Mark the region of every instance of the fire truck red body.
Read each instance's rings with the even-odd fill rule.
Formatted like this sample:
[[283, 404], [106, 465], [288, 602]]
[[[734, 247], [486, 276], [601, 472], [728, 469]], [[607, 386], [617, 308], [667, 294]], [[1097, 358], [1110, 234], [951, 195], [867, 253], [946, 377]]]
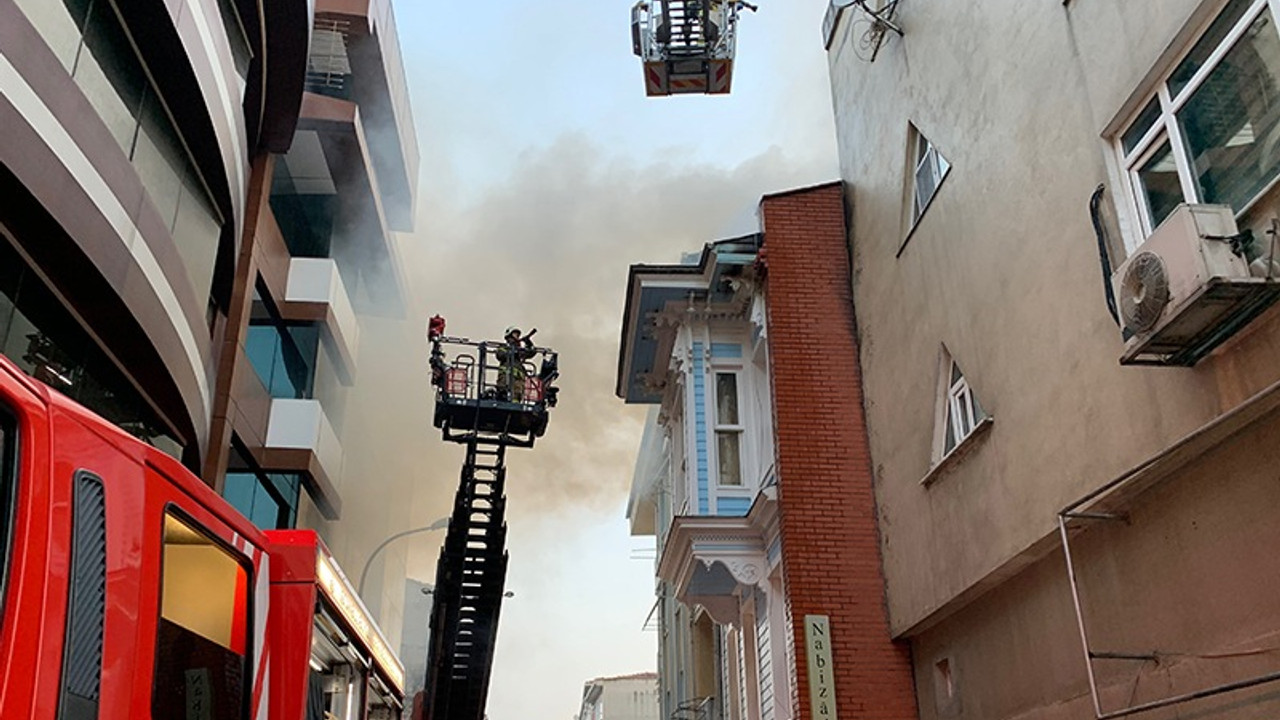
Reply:
[[24, 374], [0, 356], [0, 640], [0, 719], [127, 720], [311, 720], [392, 717], [402, 701], [403, 668], [323, 544], [311, 531], [262, 532], [174, 459], [136, 439]]

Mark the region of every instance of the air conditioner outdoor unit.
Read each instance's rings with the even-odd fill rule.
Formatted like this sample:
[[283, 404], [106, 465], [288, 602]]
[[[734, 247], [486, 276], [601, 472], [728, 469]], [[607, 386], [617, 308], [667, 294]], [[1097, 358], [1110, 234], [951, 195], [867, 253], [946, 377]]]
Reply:
[[1120, 364], [1192, 366], [1258, 315], [1280, 297], [1280, 278], [1251, 277], [1248, 261], [1239, 253], [1242, 244], [1231, 207], [1220, 205], [1183, 205], [1175, 209], [1137, 250], [1118, 268], [1111, 279], [1124, 328], [1131, 334]]

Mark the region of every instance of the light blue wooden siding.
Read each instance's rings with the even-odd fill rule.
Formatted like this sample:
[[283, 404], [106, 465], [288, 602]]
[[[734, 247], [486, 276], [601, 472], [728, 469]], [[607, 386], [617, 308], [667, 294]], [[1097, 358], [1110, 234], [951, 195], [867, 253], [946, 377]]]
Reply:
[[746, 515], [752, 503], [751, 498], [742, 496], [718, 496], [716, 506], [716, 515], [723, 516], [741, 517]]
[[703, 354], [703, 344], [696, 341], [693, 345], [693, 385], [695, 412], [694, 413], [696, 438], [695, 443], [698, 502], [698, 514], [705, 515], [710, 514], [709, 499], [709, 471], [708, 436], [706, 412], [706, 384]]
[[711, 345], [711, 357], [719, 359], [742, 359], [742, 346], [738, 343], [713, 343]]

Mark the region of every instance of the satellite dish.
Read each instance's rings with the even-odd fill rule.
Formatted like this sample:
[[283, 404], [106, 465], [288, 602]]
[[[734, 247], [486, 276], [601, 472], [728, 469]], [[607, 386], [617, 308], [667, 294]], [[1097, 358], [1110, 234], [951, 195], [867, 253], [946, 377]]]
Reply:
[[850, 7], [858, 7], [865, 16], [856, 21], [857, 35], [859, 36], [857, 54], [863, 60], [873, 63], [883, 42], [886, 31], [891, 31], [901, 37], [904, 32], [892, 21], [899, 0], [889, 0], [876, 10], [869, 8], [865, 0], [830, 0], [823, 23], [823, 34], [824, 48], [829, 50], [833, 41], [835, 29], [844, 10]]

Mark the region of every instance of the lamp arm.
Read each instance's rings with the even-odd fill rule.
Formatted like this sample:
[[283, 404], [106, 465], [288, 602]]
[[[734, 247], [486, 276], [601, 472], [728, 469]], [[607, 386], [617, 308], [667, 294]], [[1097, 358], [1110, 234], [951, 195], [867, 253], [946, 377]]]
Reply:
[[363, 599], [365, 585], [368, 573], [371, 568], [373, 560], [378, 556], [378, 554], [394, 541], [407, 536], [420, 533], [443, 529], [438, 522], [428, 526], [415, 528], [394, 534], [382, 541], [370, 554], [362, 570], [358, 586], [358, 592]]

